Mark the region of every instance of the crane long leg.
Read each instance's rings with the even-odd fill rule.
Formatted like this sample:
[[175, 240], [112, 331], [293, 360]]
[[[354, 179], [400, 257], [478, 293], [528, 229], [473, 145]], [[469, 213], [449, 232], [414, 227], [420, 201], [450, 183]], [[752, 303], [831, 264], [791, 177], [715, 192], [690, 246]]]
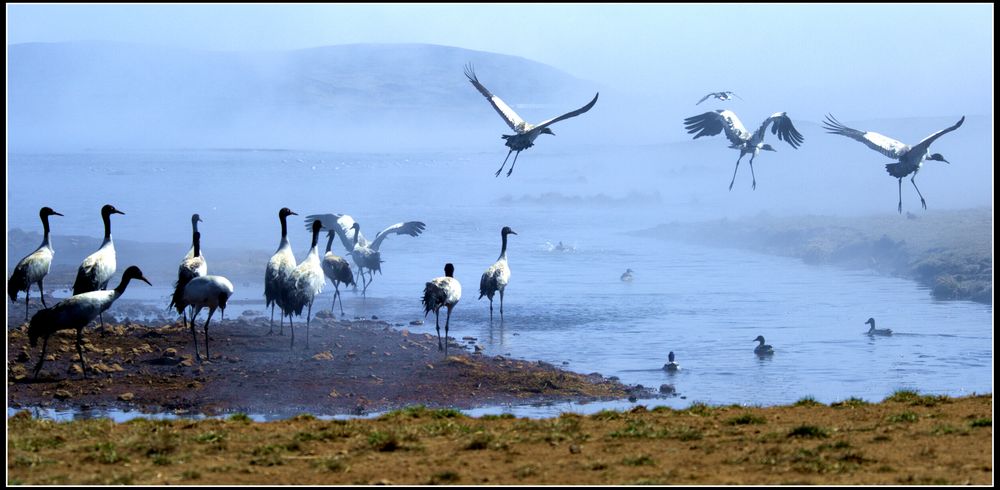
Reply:
[[37, 379], [39, 373], [44, 362], [47, 348], [47, 343], [49, 339], [49, 336], [45, 336], [43, 340], [43, 346], [38, 362], [34, 368], [33, 377], [35, 379]]
[[311, 311], [312, 301], [309, 302], [307, 313], [307, 332], [306, 345], [306, 349], [308, 349], [309, 345], [310, 331], [311, 315]]
[[925, 211], [927, 208], [925, 200], [916, 184], [915, 185], [915, 181], [916, 171], [913, 176], [912, 178], [911, 176], [911, 182], [916, 190], [917, 190], [918, 194], [920, 197], [922, 206]]
[[279, 307], [280, 318], [279, 321], [279, 326], [280, 328], [279, 335], [283, 336], [283, 321], [285, 313], [284, 309], [280, 306]]
[[520, 151], [518, 151], [515, 155], [514, 161], [513, 161], [511, 166], [508, 171], [507, 176], [508, 177], [510, 177], [517, 159], [520, 153]]
[[[512, 149], [510, 150], [509, 150], [508, 154], [500, 167], [495, 174], [495, 178], [496, 176], [497, 178], [502, 171], [506, 164], [507, 160], [508, 160], [510, 155], [513, 151], [513, 149]], [[516, 156], [515, 159], [516, 161]]]
[[40, 298], [43, 305], [43, 308], [47, 308], [47, 304], [45, 303], [44, 296], [43, 281], [41, 278], [38, 282], [38, 285], [40, 294]]
[[269, 328], [269, 332], [265, 335], [272, 335], [273, 333], [273, 321], [274, 309], [275, 305], [273, 302], [271, 305], [271, 314]]
[[206, 360], [210, 361], [209, 344], [209, 340], [208, 327], [212, 316], [215, 310], [215, 309], [210, 307], [208, 316], [206, 321], [203, 327], [204, 328], [204, 332], [206, 347], [205, 345], [206, 351], [206, 357], [205, 355]]
[[291, 314], [289, 314], [289, 320], [291, 335], [291, 340], [290, 349], [294, 349], [294, 327]]
[[755, 175], [753, 165], [754, 157], [756, 156], [752, 155], [750, 159], [749, 164], [751, 169], [753, 182], [752, 183], [752, 189], [755, 190], [756, 186]]
[[77, 329], [76, 345], [80, 359], [82, 369], [84, 378], [87, 378], [87, 368], [83, 352], [82, 345], [82, 327]]
[[901, 201], [901, 183], [902, 177], [898, 178], [898, 190], [899, 194], [898, 209], [898, 213], [901, 214], [901, 208], [902, 210]]
[[743, 156], [742, 152], [736, 163], [736, 168], [735, 166], [733, 177], [730, 184], [729, 188], [730, 192], [733, 186], [740, 161]]
[[439, 319], [439, 308], [435, 309], [436, 321], [436, 328], [439, 344], [439, 350], [443, 349], [441, 342], [440, 330]]
[[504, 319], [503, 310], [503, 305], [504, 291], [502, 288], [499, 292], [500, 296], [500, 315], [501, 323], [502, 323]]
[[494, 311], [493, 306], [493, 302], [492, 298], [493, 297], [489, 298], [490, 304], [490, 321], [492, 324], [493, 320], [493, 313]]
[[450, 316], [452, 309], [450, 305], [447, 312], [445, 332], [445, 340], [444, 338], [445, 346], [445, 355], [447, 359], [448, 347], [448, 333], [450, 322]]
[[29, 317], [28, 316], [29, 305], [30, 295], [30, 283], [29, 285], [26, 292], [25, 305], [25, 321], [28, 321]]
[[[192, 315], [190, 320], [189, 325], [192, 335], [194, 348], [195, 348], [196, 358], [201, 363], [201, 357], [199, 351], [195, 325], [194, 323], [196, 315], [192, 306]], [[206, 340], [207, 343], [207, 337]]]

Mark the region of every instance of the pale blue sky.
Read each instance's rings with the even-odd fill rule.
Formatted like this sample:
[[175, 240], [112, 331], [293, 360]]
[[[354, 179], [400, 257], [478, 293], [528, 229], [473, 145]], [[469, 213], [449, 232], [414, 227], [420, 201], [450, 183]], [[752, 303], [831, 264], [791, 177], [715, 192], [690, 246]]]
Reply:
[[[7, 5], [7, 43], [95, 40], [127, 41], [218, 50], [254, 50], [291, 49], [333, 44], [416, 42], [448, 45], [521, 56], [549, 64], [582, 78], [624, 89], [696, 99], [706, 91], [733, 90], [749, 99], [770, 101], [790, 97], [822, 100], [843, 99], [842, 110], [854, 112], [851, 117], [972, 114], [992, 114], [993, 8], [991, 4], [957, 5], [623, 5], [619, 4], [467, 5], [315, 5], [146, 4], [48, 5]], [[798, 110], [823, 111], [821, 107], [798, 106]]]

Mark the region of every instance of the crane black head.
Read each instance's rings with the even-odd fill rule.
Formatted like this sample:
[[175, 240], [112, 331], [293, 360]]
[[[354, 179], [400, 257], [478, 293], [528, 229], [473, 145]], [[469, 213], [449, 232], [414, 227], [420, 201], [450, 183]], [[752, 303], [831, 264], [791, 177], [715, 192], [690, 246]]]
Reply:
[[503, 228], [501, 232], [502, 236], [509, 235], [507, 234], [512, 234], [517, 235], [517, 233], [508, 226], [503, 227]]
[[53, 215], [63, 216], [63, 215], [55, 211], [49, 207], [42, 207], [39, 213], [40, 217], [44, 218], [48, 216]]
[[122, 278], [123, 282], [127, 280], [136, 279], [141, 280], [151, 286], [152, 286], [150, 282], [144, 277], [142, 272], [137, 266], [133, 265], [128, 267], [124, 272]]
[[927, 157], [927, 160], [940, 161], [950, 164], [940, 153], [934, 153]]
[[444, 269], [446, 277], [453, 277], [455, 267], [451, 263], [447, 263]]
[[194, 224], [198, 222], [203, 222], [203, 220], [201, 219], [199, 214], [195, 213], [194, 215], [193, 213], [191, 220], [192, 220], [192, 224]]
[[287, 207], [283, 207], [279, 212], [279, 218], [283, 219], [290, 215], [298, 215]]
[[102, 216], [109, 216], [112, 214], [126, 214], [118, 210], [112, 205], [107, 204], [102, 207], [101, 212]]
[[543, 134], [555, 135], [555, 134], [550, 128], [546, 127], [547, 128], [543, 128], [540, 133]]

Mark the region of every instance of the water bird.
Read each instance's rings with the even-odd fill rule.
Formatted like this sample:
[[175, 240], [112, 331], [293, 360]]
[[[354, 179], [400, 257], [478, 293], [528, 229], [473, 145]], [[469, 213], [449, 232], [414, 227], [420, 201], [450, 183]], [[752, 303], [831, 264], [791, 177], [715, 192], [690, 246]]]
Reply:
[[178, 314], [182, 315], [182, 319], [186, 328], [187, 322], [184, 312], [187, 306], [184, 297], [185, 288], [189, 282], [195, 278], [207, 275], [207, 265], [204, 259], [201, 255], [200, 242], [200, 232], [196, 231], [192, 233], [192, 256], [184, 259], [178, 267], [177, 279], [174, 285], [174, 291], [171, 297], [171, 301], [167, 308], [175, 308]]
[[322, 225], [322, 221], [313, 221], [311, 247], [305, 258], [295, 269], [290, 276], [287, 308], [291, 329], [291, 345], [294, 346], [294, 328], [292, 322], [292, 314], [300, 316], [303, 309], [307, 307], [307, 327], [306, 348], [309, 344], [309, 328], [311, 320], [311, 308], [316, 295], [320, 294], [325, 284], [325, 278], [318, 254], [318, 238]]
[[964, 115], [956, 124], [931, 134], [912, 147], [894, 139], [878, 133], [849, 128], [839, 122], [832, 114], [828, 114], [824, 122], [824, 127], [829, 133], [841, 135], [851, 138], [886, 156], [898, 160], [894, 163], [885, 164], [886, 172], [898, 179], [898, 212], [902, 214], [901, 191], [902, 178], [912, 174], [911, 182], [920, 197], [922, 207], [926, 210], [926, 202], [915, 182], [915, 178], [925, 160], [934, 161], [939, 161], [950, 164], [940, 153], [929, 154], [929, 146], [937, 139], [949, 132], [956, 130], [964, 123]]
[[430, 311], [434, 311], [436, 316], [436, 327], [439, 343], [439, 350], [442, 349], [439, 320], [439, 310], [443, 307], [447, 307], [444, 348], [445, 356], [447, 357], [448, 332], [452, 310], [461, 298], [461, 285], [458, 280], [454, 278], [454, 265], [448, 262], [444, 268], [445, 276], [435, 278], [426, 283], [422, 300], [425, 310], [425, 318]]
[[501, 231], [502, 246], [500, 254], [497, 260], [482, 274], [480, 284], [480, 294], [478, 300], [484, 296], [488, 297], [490, 304], [490, 319], [493, 320], [493, 297], [498, 291], [500, 298], [500, 311], [501, 321], [503, 321], [503, 302], [505, 289], [510, 280], [511, 272], [508, 262], [507, 253], [508, 235], [512, 234], [517, 235], [509, 226], [504, 226]]
[[740, 161], [747, 154], [751, 155], [750, 164], [753, 180], [752, 189], [756, 188], [755, 175], [753, 169], [753, 161], [760, 151], [776, 151], [771, 145], [763, 143], [768, 126], [774, 124], [771, 128], [772, 134], [776, 134], [779, 140], [784, 140], [794, 149], [798, 148], [804, 140], [803, 136], [795, 129], [790, 118], [783, 112], [773, 114], [765, 120], [753, 134], [747, 131], [734, 112], [726, 110], [715, 110], [684, 119], [685, 127], [689, 134], [697, 133], [693, 139], [705, 136], [712, 136], [724, 131], [727, 139], [731, 142], [729, 148], [741, 150], [729, 188], [731, 191]]
[[766, 345], [764, 337], [759, 335], [754, 340], [760, 343], [754, 349], [755, 354], [759, 356], [767, 356], [775, 354], [771, 345]]
[[234, 292], [234, 288], [231, 282], [226, 277], [215, 275], [203, 275], [192, 279], [185, 286], [183, 292], [183, 303], [190, 306], [192, 310], [190, 322], [190, 327], [194, 343], [196, 357], [200, 363], [201, 359], [199, 352], [195, 326], [196, 318], [203, 308], [209, 308], [208, 316], [203, 326], [205, 339], [206, 359], [210, 360], [208, 327], [215, 310], [220, 309], [223, 316], [228, 300]]
[[734, 96], [742, 100], [744, 100], [732, 91], [723, 91], [721, 92], [712, 92], [706, 95], [695, 104], [698, 105], [708, 99], [713, 97], [721, 101], [725, 101], [729, 100]]
[[321, 266], [326, 277], [332, 282], [335, 287], [335, 291], [331, 313], [336, 305], [337, 299], [340, 298], [340, 303], [343, 316], [344, 314], [342, 299], [339, 289], [339, 284], [352, 285], [356, 286], [352, 270], [350, 264], [344, 258], [332, 253], [332, 243], [336, 233], [332, 230], [327, 232], [328, 238], [325, 254], [321, 262]]
[[668, 362], [662, 368], [667, 371], [674, 372], [680, 370], [680, 366], [675, 361], [675, 356], [673, 351], [670, 351], [668, 355]]
[[143, 275], [140, 269], [134, 265], [127, 268], [124, 272], [119, 286], [112, 290], [101, 290], [76, 294], [58, 303], [52, 307], [40, 310], [31, 318], [28, 328], [29, 344], [34, 348], [40, 336], [44, 339], [41, 353], [33, 375], [36, 379], [44, 361], [49, 337], [58, 330], [76, 329], [76, 345], [84, 377], [87, 378], [87, 368], [82, 347], [82, 329], [111, 306], [125, 291], [130, 281], [137, 279], [152, 285]]
[[634, 280], [633, 273], [634, 271], [629, 268], [621, 275], [620, 280], [624, 282], [630, 282]]
[[[111, 233], [111, 226], [110, 215], [115, 214], [125, 214], [109, 204], [102, 206], [101, 213], [105, 231], [103, 242], [97, 251], [86, 257], [79, 267], [73, 287], [73, 295], [100, 290], [105, 290], [109, 281], [116, 271], [116, 253]], [[103, 328], [103, 317], [102, 312], [98, 315]]]
[[41, 245], [34, 251], [20, 260], [15, 267], [8, 281], [7, 293], [13, 303], [16, 303], [18, 293], [23, 290], [26, 294], [25, 305], [25, 320], [28, 321], [28, 310], [30, 295], [30, 287], [33, 283], [38, 285], [41, 300], [43, 307], [47, 307], [44, 300], [43, 279], [48, 274], [54, 254], [50, 241], [50, 229], [48, 217], [53, 215], [64, 216], [48, 207], [41, 207], [39, 214], [43, 227], [43, 239]]
[[864, 324], [870, 324], [870, 329], [866, 333], [869, 335], [892, 336], [892, 329], [875, 329], [875, 322], [874, 318], [869, 318]]
[[286, 309], [285, 297], [289, 278], [296, 267], [296, 261], [287, 236], [287, 216], [298, 214], [285, 207], [280, 209], [278, 215], [281, 228], [281, 236], [278, 248], [269, 260], [265, 270], [264, 291], [266, 303], [265, 307], [271, 307], [271, 317], [268, 335], [273, 334], [273, 324], [274, 306], [278, 306], [281, 314], [279, 320], [281, 330], [279, 334], [283, 335], [283, 321]]
[[548, 127], [557, 122], [580, 115], [590, 110], [597, 101], [599, 93], [585, 106], [557, 117], [546, 120], [536, 125], [531, 124], [526, 122], [512, 109], [498, 97], [494, 95], [480, 83], [471, 65], [467, 65], [465, 70], [465, 74], [469, 80], [480, 93], [485, 96], [500, 116], [516, 134], [512, 135], [502, 135], [502, 139], [506, 140], [505, 144], [510, 150], [502, 165], [494, 175], [498, 177], [506, 164], [511, 152], [517, 152], [507, 175], [509, 177], [512, 172], [518, 156], [520, 152], [533, 146], [534, 140], [541, 134], [555, 135]]
[[[358, 272], [363, 282], [363, 295], [369, 287], [376, 271], [381, 274], [381, 263], [385, 262], [381, 259], [380, 245], [389, 235], [407, 235], [415, 237], [420, 235], [426, 227], [425, 223], [418, 221], [410, 221], [393, 224], [379, 232], [373, 242], [368, 242], [360, 231], [360, 224], [349, 215], [343, 214], [317, 214], [307, 216], [305, 221], [308, 229], [314, 221], [321, 221], [325, 230], [335, 232], [341, 240], [345, 248], [349, 251], [353, 261], [358, 267]], [[369, 273], [366, 280], [365, 273], [366, 268]]]

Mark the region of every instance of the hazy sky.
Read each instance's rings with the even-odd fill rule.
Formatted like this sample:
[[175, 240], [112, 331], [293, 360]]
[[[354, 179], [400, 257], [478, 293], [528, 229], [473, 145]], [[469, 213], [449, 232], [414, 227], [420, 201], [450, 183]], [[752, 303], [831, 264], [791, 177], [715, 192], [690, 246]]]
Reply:
[[128, 41], [218, 50], [281, 50], [334, 44], [414, 42], [440, 44], [521, 56], [553, 65], [583, 79], [644, 93], [670, 93], [683, 101], [715, 90], [733, 90], [747, 98], [822, 99], [842, 97], [850, 103], [837, 106], [852, 117], [977, 114], [992, 114], [993, 5], [650, 5], [646, 4], [524, 5], [322, 5], [310, 4], [288, 5], [146, 5], [22, 5], [7, 5], [7, 43], [88, 40]]

